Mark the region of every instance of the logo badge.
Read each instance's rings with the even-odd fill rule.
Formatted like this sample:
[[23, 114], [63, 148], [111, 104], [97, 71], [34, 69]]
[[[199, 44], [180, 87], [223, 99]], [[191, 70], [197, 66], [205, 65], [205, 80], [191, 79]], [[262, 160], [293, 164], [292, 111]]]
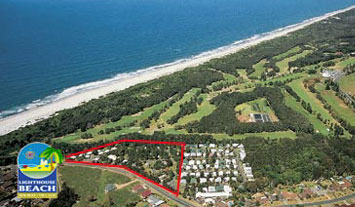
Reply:
[[37, 142], [38, 143], [32, 143], [27, 145], [20, 150], [17, 160], [18, 168], [18, 198], [57, 198], [57, 166], [63, 162], [63, 156], [60, 150], [53, 148], [46, 144]]

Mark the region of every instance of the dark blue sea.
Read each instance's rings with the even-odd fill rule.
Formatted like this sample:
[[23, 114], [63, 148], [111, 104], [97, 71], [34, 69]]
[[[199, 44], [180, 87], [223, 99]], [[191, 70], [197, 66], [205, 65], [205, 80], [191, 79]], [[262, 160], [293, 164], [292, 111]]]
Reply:
[[267, 32], [355, 4], [355, 0], [0, 0], [0, 117], [2, 117], [65, 97], [83, 90], [97, 86], [95, 81], [107, 79], [114, 77], [118, 74], [127, 73], [153, 66], [172, 62], [199, 54], [258, 34]]

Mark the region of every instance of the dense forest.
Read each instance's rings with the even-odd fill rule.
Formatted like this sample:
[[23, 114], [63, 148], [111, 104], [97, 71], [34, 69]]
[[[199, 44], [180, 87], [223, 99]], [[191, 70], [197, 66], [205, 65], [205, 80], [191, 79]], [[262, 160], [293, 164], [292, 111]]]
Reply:
[[[187, 130], [191, 132], [200, 132], [221, 133], [234, 134], [253, 133], [267, 131], [276, 131], [291, 130], [297, 132], [313, 133], [313, 129], [312, 124], [303, 116], [285, 105], [283, 95], [280, 88], [262, 87], [257, 87], [252, 91], [243, 93], [237, 92], [229, 93], [225, 92], [210, 101], [217, 106], [217, 109], [213, 111], [210, 115], [203, 117], [200, 122], [195, 122], [186, 126]], [[278, 122], [265, 122], [243, 123], [238, 121], [236, 117], [236, 113], [234, 109], [237, 105], [254, 100], [259, 98], [266, 98], [271, 107], [274, 111], [279, 120]]]
[[352, 10], [338, 15], [339, 18], [331, 18], [327, 20], [316, 23], [311, 26], [292, 33], [292, 35], [285, 36], [271, 40], [241, 51], [237, 53], [218, 59], [206, 63], [207, 66], [230, 74], [236, 74], [238, 69], [247, 69], [247, 73], [250, 74], [256, 70], [252, 66], [263, 59], [267, 59], [271, 63], [271, 67], [276, 65], [272, 65], [272, 61], [273, 57], [287, 51], [296, 46], [305, 47], [310, 45], [319, 49], [303, 58], [298, 59], [290, 63], [290, 66], [299, 67], [337, 58], [337, 55], [328, 54], [331, 53], [340, 52], [349, 54], [349, 53], [354, 51], [355, 45], [355, 26], [354, 28], [355, 20], [353, 17], [355, 11]]
[[280, 184], [295, 184], [305, 180], [315, 180], [319, 178], [330, 178], [335, 175], [343, 175], [352, 174], [355, 170], [355, 135], [351, 139], [337, 138], [326, 138], [319, 134], [312, 135], [302, 134], [296, 139], [287, 139], [275, 140], [252, 137], [247, 138], [241, 141], [245, 146], [247, 156], [246, 161], [251, 163], [259, 191], [268, 187], [272, 188]]

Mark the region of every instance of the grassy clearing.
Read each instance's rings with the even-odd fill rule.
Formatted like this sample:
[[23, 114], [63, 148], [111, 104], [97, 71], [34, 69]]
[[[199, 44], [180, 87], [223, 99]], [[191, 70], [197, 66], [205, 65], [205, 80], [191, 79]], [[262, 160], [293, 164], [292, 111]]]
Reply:
[[328, 135], [329, 133], [327, 129], [329, 128], [322, 122], [313, 115], [311, 114], [302, 107], [300, 103], [295, 100], [292, 96], [287, 93], [284, 93], [285, 100], [285, 104], [294, 110], [300, 113], [308, 119], [313, 125], [316, 131], [317, 131], [325, 135]]
[[260, 77], [263, 72], [265, 71], [265, 67], [263, 66], [268, 62], [266, 61], [268, 60], [264, 59], [262, 60], [253, 66], [253, 67], [255, 70], [256, 71], [251, 74], [250, 73], [250, 77]]
[[138, 184], [140, 183], [138, 182], [136, 182], [131, 184], [126, 187], [108, 193], [108, 197], [110, 197], [113, 201], [115, 204], [115, 206], [124, 206], [129, 203], [135, 202], [140, 199], [139, 195], [136, 194], [132, 192], [132, 188]]
[[288, 85], [301, 97], [302, 101], [303, 100], [311, 105], [312, 109], [315, 113], [315, 114], [320, 113], [323, 119], [327, 119], [328, 120], [332, 123], [337, 123], [337, 122], [331, 115], [323, 106], [323, 105], [316, 97], [316, 95], [310, 92], [306, 89], [304, 88], [303, 81], [305, 79], [300, 79], [295, 81], [294, 81]]
[[[114, 201], [117, 206], [123, 206], [129, 202], [135, 201], [140, 199], [138, 195], [131, 192], [131, 189], [133, 184], [111, 193], [118, 194], [120, 190], [125, 192], [125, 197], [129, 197], [129, 200], [114, 200], [117, 199], [108, 194], [105, 194], [104, 189], [107, 184], [116, 184], [120, 185], [131, 181], [131, 179], [125, 176], [105, 170], [97, 169], [88, 167], [72, 166], [61, 166], [60, 169], [61, 180], [65, 182], [71, 188], [80, 196], [80, 201], [74, 205], [79, 207], [94, 206], [101, 206], [102, 203], [108, 202], [110, 196]], [[97, 200], [93, 202], [88, 201], [92, 198], [96, 198]], [[120, 195], [118, 199], [122, 199], [122, 193]]]
[[278, 132], [268, 132], [254, 133], [236, 134], [232, 136], [230, 136], [226, 134], [211, 134], [214, 138], [218, 140], [227, 139], [243, 139], [247, 137], [260, 137], [273, 139], [288, 138], [294, 139], [297, 138], [295, 133], [291, 131], [282, 131]]
[[207, 98], [208, 98], [208, 94], [202, 94], [199, 96], [203, 98], [201, 105], [198, 105], [198, 111], [195, 113], [183, 117], [174, 125], [184, 125], [193, 121], [199, 121], [201, 118], [210, 114], [216, 109], [216, 106], [210, 103]]
[[191, 99], [197, 92], [201, 90], [202, 89], [196, 88], [194, 88], [192, 89], [186, 93], [184, 95], [181, 99], [176, 102], [171, 106], [163, 113], [161, 115], [157, 121], [155, 122], [154, 120], [151, 124], [151, 128], [150, 126], [149, 131], [152, 131], [156, 129], [159, 125], [162, 126], [170, 128], [172, 125], [167, 124], [167, 120], [168, 120], [179, 112], [181, 103], [182, 104], [185, 103]]
[[[115, 122], [110, 122], [96, 126], [93, 128], [87, 130], [86, 133], [90, 133], [94, 136], [93, 137], [92, 139], [81, 139], [81, 135], [86, 132], [82, 132], [79, 130], [72, 134], [67, 135], [63, 137], [54, 139], [54, 141], [59, 142], [85, 142], [96, 141], [104, 139], [112, 139], [118, 135], [129, 133], [137, 132], [137, 131], [141, 130], [139, 126], [138, 128], [140, 122], [150, 116], [154, 111], [159, 110], [166, 106], [168, 103], [168, 101], [165, 101], [148, 108], [147, 108], [143, 111], [133, 115], [127, 116], [123, 116], [119, 121]], [[105, 130], [105, 128], [113, 128], [118, 126], [122, 126], [122, 130], [116, 131], [109, 134], [105, 134], [101, 135], [97, 133], [101, 130]], [[136, 126], [130, 127], [126, 126], [135, 121], [137, 121], [137, 122]]]
[[268, 104], [265, 98], [260, 98], [255, 100], [238, 105], [235, 107], [235, 111], [237, 112], [241, 112], [241, 114], [237, 113], [239, 121], [243, 121], [249, 122], [250, 120], [250, 115], [251, 113], [255, 114], [258, 113], [269, 114], [269, 115], [272, 120], [273, 121], [277, 121], [277, 118], [273, 111]]
[[276, 60], [278, 60], [283, 59], [288, 56], [292, 54], [298, 53], [301, 49], [299, 46], [295, 46], [297, 47], [292, 48], [286, 52], [278, 55], [273, 58]]
[[238, 69], [237, 71], [240, 76], [241, 77], [246, 80], [250, 79], [247, 77], [247, 73], [245, 69]]
[[329, 91], [325, 90], [321, 93], [322, 96], [333, 109], [335, 114], [348, 122], [352, 125], [355, 126], [355, 112], [346, 105], [341, 99], [337, 97], [333, 91]]
[[347, 66], [351, 64], [355, 64], [355, 57], [351, 57], [342, 61], [337, 62], [335, 66], [332, 67], [335, 69], [343, 69]]
[[214, 70], [214, 71], [222, 73], [224, 80], [219, 80], [221, 81], [214, 82], [209, 86], [207, 87], [210, 89], [214, 88], [212, 87], [215, 86], [216, 86], [220, 84], [226, 84], [235, 83], [233, 82], [237, 80], [237, 78], [233, 75], [225, 73], [222, 72], [217, 70], [212, 69], [210, 70]]
[[350, 94], [351, 95], [355, 95], [355, 75], [353, 72], [353, 74], [346, 76], [341, 79], [339, 85], [340, 83], [340, 88], [344, 91]]
[[289, 68], [288, 63], [292, 61], [296, 60], [302, 57], [304, 57], [308, 54], [312, 52], [311, 50], [305, 50], [301, 53], [288, 58], [283, 59], [283, 60], [276, 63], [276, 67], [277, 65], [280, 69], [280, 73], [282, 74], [287, 73]]
[[235, 111], [241, 111], [242, 113], [242, 115], [248, 115], [251, 113], [271, 113], [273, 112], [271, 108], [269, 107], [265, 98], [261, 98], [248, 102], [238, 105], [235, 107]]

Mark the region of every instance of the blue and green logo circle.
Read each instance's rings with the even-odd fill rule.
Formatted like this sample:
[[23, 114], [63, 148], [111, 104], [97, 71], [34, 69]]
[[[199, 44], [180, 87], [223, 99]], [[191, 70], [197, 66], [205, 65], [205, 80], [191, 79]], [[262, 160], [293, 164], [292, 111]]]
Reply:
[[19, 169], [22, 173], [30, 178], [37, 179], [41, 179], [46, 177], [50, 175], [54, 172], [57, 167], [57, 165], [63, 162], [63, 156], [60, 150], [53, 148], [46, 144], [37, 142], [38, 143], [33, 143], [29, 144], [22, 148], [19, 153], [17, 161]]

